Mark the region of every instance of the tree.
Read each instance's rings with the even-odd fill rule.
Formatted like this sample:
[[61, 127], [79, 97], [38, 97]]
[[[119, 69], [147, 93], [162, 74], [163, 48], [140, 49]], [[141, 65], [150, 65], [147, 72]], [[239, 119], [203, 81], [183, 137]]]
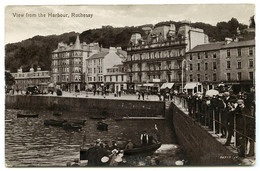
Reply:
[[9, 87], [15, 84], [15, 80], [13, 76], [8, 72], [5, 71], [5, 80], [6, 86], [10, 86]]
[[251, 17], [250, 18], [250, 26], [249, 27], [251, 28], [255, 28], [255, 24], [254, 15]]
[[239, 27], [239, 23], [237, 19], [236, 18], [232, 18], [229, 22], [228, 20], [229, 30], [232, 35], [236, 35], [237, 33], [237, 28]]

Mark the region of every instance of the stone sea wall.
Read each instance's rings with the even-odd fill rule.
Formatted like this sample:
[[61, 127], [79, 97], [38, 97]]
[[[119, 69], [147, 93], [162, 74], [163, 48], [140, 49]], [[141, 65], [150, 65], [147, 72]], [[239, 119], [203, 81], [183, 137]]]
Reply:
[[127, 116], [143, 116], [143, 117], [147, 116], [151, 117], [159, 115], [165, 115], [165, 103], [157, 101], [148, 101], [126, 100], [97, 99], [83, 98], [62, 97], [44, 96], [15, 96], [5, 95], [5, 104], [6, 108], [32, 109], [41, 109], [58, 110], [62, 110], [80, 112], [85, 112], [89, 114], [98, 114], [111, 115], [116, 117]]

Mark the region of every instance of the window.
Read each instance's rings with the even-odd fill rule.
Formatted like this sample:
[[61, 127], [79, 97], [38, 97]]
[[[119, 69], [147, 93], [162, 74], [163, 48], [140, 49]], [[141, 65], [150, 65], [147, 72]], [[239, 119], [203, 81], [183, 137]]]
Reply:
[[241, 56], [241, 48], [238, 48], [237, 50], [238, 56]]
[[94, 73], [96, 73], [96, 68], [94, 68]]
[[229, 81], [231, 80], [231, 76], [230, 73], [227, 73], [226, 77], [227, 76], [226, 80]]
[[249, 55], [252, 56], [253, 54], [253, 48], [251, 46], [249, 49]]
[[102, 82], [103, 81], [103, 77], [101, 76], [99, 76], [99, 81]]
[[168, 82], [171, 82], [171, 75], [170, 74], [166, 75], [168, 76]]
[[190, 76], [190, 82], [193, 82], [193, 77], [192, 79], [193, 75], [191, 73]]
[[112, 82], [112, 76], [110, 76], [110, 82]]
[[230, 50], [228, 48], [227, 53], [227, 57], [230, 57]]
[[197, 79], [199, 83], [200, 81], [200, 74], [197, 74]]
[[201, 53], [196, 54], [198, 55], [198, 59], [201, 59], [200, 54]]
[[216, 70], [217, 69], [216, 62], [213, 62], [213, 70]]
[[205, 63], [205, 70], [208, 70], [208, 63]]
[[118, 82], [118, 75], [116, 75], [116, 82]]
[[227, 61], [227, 69], [230, 69], [231, 67], [230, 61]]
[[161, 63], [159, 63], [158, 66], [159, 70], [163, 69], [161, 67]]
[[208, 56], [208, 53], [206, 51], [205, 53], [205, 57], [207, 60]]
[[143, 81], [142, 80], [142, 75], [138, 75], [139, 77], [139, 82]]
[[167, 62], [168, 71], [169, 70], [171, 70], [171, 62]]
[[200, 71], [200, 63], [198, 63], [197, 66], [198, 71]]
[[253, 68], [254, 67], [254, 63], [253, 59], [249, 59], [249, 68]]
[[249, 72], [249, 79], [252, 80], [253, 80], [253, 72]]
[[237, 75], [237, 79], [240, 80], [241, 80], [242, 76], [241, 72], [238, 72]]
[[192, 60], [192, 54], [190, 54], [190, 60]]
[[190, 65], [190, 70], [192, 71], [193, 70], [192, 65], [191, 63]]
[[213, 73], [213, 81], [217, 81], [216, 78], [216, 73]]
[[124, 75], [121, 75], [121, 80], [123, 83], [124, 79]]
[[208, 74], [205, 74], [205, 81], [208, 81]]
[[216, 52], [213, 53], [213, 58], [216, 58]]
[[238, 61], [237, 66], [238, 69], [241, 69], [241, 61]]

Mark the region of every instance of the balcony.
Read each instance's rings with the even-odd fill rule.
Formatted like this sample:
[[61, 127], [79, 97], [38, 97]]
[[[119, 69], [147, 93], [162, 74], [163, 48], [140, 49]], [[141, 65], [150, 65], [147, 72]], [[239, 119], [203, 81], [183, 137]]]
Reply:
[[176, 45], [185, 45], [185, 40], [183, 39], [179, 40], [175, 40], [173, 41], [161, 42], [160, 44], [160, 42], [143, 45], [141, 45], [131, 46], [127, 47], [127, 51], [133, 51], [137, 50], [135, 51], [146, 49], [151, 49], [163, 47], [168, 47]]

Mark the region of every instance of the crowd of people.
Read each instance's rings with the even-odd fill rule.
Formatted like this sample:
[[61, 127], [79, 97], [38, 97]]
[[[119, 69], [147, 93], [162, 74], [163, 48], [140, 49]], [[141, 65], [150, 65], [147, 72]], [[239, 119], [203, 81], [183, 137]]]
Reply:
[[226, 138], [225, 146], [229, 146], [231, 142], [232, 136], [234, 136], [235, 142], [234, 146], [238, 147], [238, 155], [241, 157], [250, 156], [254, 156], [255, 136], [255, 101], [254, 92], [249, 93], [241, 92], [235, 95], [231, 92], [226, 91], [212, 96], [204, 96], [200, 94], [197, 94], [193, 96], [190, 95], [186, 96], [187, 107], [189, 115], [195, 119], [202, 124], [208, 126], [208, 128], [216, 133], [221, 135], [221, 138]]

